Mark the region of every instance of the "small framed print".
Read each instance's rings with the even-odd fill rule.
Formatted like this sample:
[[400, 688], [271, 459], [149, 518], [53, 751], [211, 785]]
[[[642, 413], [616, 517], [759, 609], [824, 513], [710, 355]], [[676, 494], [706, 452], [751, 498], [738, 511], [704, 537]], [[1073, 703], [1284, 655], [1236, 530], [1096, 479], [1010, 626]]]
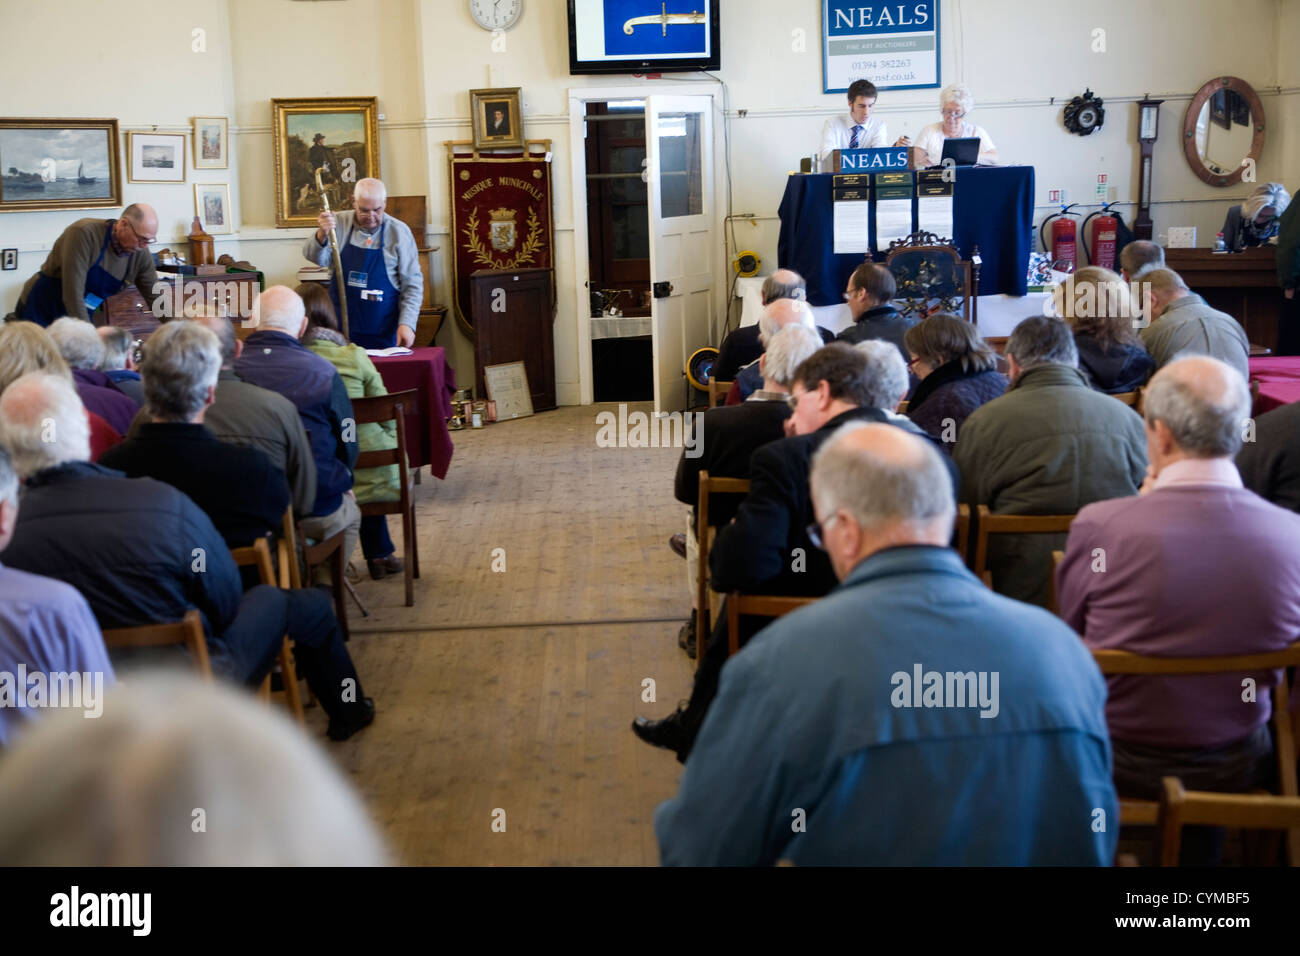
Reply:
[[193, 164], [195, 169], [228, 169], [228, 120], [224, 117], [194, 117]]
[[470, 91], [473, 132], [473, 145], [475, 149], [523, 147], [523, 127], [521, 111], [521, 88], [478, 89]]
[[128, 182], [184, 183], [186, 179], [185, 138], [184, 134], [165, 134], [128, 131]]
[[504, 421], [516, 418], [531, 416], [534, 411], [524, 362], [515, 362], [483, 367], [483, 373], [488, 399], [496, 405], [496, 421]]
[[195, 197], [195, 210], [205, 231], [210, 234], [228, 234], [232, 232], [229, 188], [228, 184], [196, 183], [194, 187]]

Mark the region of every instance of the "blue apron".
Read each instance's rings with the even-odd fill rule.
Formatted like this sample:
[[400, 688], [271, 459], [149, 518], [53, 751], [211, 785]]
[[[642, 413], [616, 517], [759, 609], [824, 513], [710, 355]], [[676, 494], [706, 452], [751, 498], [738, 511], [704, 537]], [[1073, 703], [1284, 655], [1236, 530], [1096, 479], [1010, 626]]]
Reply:
[[[375, 248], [363, 248], [350, 244], [355, 222], [340, 246], [340, 262], [345, 281], [350, 340], [365, 349], [389, 348], [395, 346], [399, 315], [398, 290], [389, 279], [383, 253], [385, 222], [381, 226]], [[338, 280], [330, 284], [330, 294], [337, 312], [339, 308]]]
[[[48, 276], [41, 272], [29, 293], [19, 317], [47, 326], [54, 321], [69, 314], [63, 300], [62, 279]], [[84, 300], [88, 313], [93, 313], [103, 301], [121, 291], [126, 285], [125, 279], [115, 277], [101, 266], [116, 220], [109, 222], [98, 256], [86, 274]]]

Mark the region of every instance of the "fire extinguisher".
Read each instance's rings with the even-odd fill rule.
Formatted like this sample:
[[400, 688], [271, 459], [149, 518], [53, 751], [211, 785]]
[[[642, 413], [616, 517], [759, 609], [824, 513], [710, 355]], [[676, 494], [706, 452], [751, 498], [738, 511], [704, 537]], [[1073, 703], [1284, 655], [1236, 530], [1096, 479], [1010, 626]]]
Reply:
[[[1076, 233], [1078, 224], [1075, 220], [1067, 217], [1078, 215], [1069, 212], [1076, 204], [1062, 205], [1061, 211], [1046, 218], [1040, 226], [1040, 238], [1044, 251], [1050, 251], [1052, 261], [1051, 266], [1055, 271], [1073, 273], [1077, 265]], [[1050, 248], [1046, 237], [1047, 228], [1050, 222], [1052, 236]]]
[[[1111, 213], [1109, 203], [1103, 203], [1102, 208], [1088, 215], [1083, 221], [1081, 232], [1084, 249], [1090, 264], [1114, 271], [1116, 266], [1120, 220], [1118, 213]], [[1088, 241], [1088, 223], [1094, 220], [1091, 246]]]

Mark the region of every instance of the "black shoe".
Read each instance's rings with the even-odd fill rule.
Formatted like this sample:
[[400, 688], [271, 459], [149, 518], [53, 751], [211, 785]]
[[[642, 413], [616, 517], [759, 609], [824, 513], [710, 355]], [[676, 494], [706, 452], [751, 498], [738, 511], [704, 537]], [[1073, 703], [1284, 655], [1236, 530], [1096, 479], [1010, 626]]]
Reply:
[[682, 722], [682, 711], [680, 707], [677, 711], [665, 718], [658, 720], [653, 720], [642, 717], [635, 718], [632, 725], [633, 732], [642, 740], [656, 747], [676, 751], [684, 744], [686, 735]]
[[670, 549], [680, 557], [686, 558], [686, 537], [684, 533], [678, 533], [671, 536], [669, 541]]
[[680, 627], [678, 637], [678, 645], [685, 650], [689, 658], [695, 659], [697, 642], [696, 629], [696, 612], [693, 611], [691, 619]]
[[391, 574], [399, 574], [403, 572], [404, 568], [402, 560], [394, 555], [379, 559], [367, 559], [368, 572], [373, 580], [380, 580]]
[[375, 715], [375, 706], [372, 698], [366, 697], [360, 703], [357, 708], [353, 708], [355, 716], [345, 719], [331, 718], [327, 732], [327, 736], [334, 741], [342, 741], [349, 738], [372, 723]]

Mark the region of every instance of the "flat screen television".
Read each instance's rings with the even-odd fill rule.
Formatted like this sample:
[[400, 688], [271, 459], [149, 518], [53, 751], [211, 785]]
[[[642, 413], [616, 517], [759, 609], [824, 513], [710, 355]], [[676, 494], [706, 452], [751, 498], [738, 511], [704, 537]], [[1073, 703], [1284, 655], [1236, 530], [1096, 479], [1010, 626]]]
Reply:
[[681, 72], [718, 69], [720, 65], [719, 38], [719, 0], [568, 0], [570, 74], [647, 73]]

